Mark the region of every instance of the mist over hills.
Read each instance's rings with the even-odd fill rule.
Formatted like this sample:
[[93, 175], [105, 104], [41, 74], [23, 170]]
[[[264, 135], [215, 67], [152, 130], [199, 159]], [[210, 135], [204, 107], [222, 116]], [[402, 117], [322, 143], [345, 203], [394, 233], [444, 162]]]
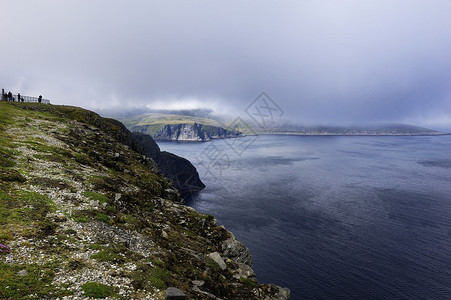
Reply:
[[272, 122], [269, 126], [263, 127], [247, 117], [238, 118], [219, 116], [211, 109], [175, 110], [153, 110], [145, 108], [120, 113], [116, 111], [116, 117], [122, 121], [130, 130], [149, 134], [158, 140], [174, 140], [207, 141], [216, 138], [238, 137], [244, 135], [267, 134], [317, 135], [434, 135], [447, 134], [427, 128], [408, 124], [392, 123], [350, 124], [302, 124], [302, 120], [296, 121], [281, 120]]
[[393, 123], [380, 123], [376, 124], [348, 125], [349, 126], [341, 125], [328, 125], [308, 126], [296, 125], [294, 124], [278, 126], [264, 130], [263, 133], [280, 134], [312, 135], [439, 135], [443, 133], [430, 129], [413, 125]]

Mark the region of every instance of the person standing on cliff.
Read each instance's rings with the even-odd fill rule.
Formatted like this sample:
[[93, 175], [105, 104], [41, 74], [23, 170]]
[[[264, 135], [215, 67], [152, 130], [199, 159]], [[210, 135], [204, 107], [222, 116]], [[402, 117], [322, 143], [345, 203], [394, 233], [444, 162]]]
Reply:
[[17, 95], [17, 102], [21, 102], [21, 96], [19, 92]]
[[8, 94], [8, 101], [13, 101], [13, 97], [11, 91], [9, 91]]
[[42, 101], [42, 96], [41, 94], [38, 98], [38, 103], [41, 103]]

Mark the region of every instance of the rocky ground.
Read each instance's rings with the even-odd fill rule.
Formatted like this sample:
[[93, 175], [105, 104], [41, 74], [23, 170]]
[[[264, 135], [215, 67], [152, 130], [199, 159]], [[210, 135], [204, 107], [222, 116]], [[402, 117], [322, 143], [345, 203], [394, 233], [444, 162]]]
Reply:
[[289, 299], [289, 291], [273, 285], [258, 283], [251, 268], [251, 256], [248, 250], [223, 227], [217, 225], [213, 216], [201, 214], [179, 203], [181, 198], [171, 182], [161, 175], [154, 161], [144, 154], [141, 147], [124, 126], [116, 121], [104, 119], [93, 113], [79, 108], [38, 104], [0, 103], [0, 275], [0, 299], [165, 299], [167, 292], [181, 291], [187, 299]]

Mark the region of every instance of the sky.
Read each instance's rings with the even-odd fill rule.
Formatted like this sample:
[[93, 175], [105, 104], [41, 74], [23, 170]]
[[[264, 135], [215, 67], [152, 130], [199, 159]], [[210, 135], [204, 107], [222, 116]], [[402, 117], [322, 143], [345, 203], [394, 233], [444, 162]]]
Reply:
[[336, 124], [370, 122], [390, 122], [407, 123], [451, 132], [451, 1], [447, 0], [362, 0], [268, 1], [263, 0], [235, 1], [198, 0], [194, 1], [108, 0], [0, 0], [1, 13], [0, 39], [0, 88], [31, 97], [41, 95], [55, 104], [73, 105], [96, 110], [110, 108], [125, 110], [135, 107], [162, 109], [204, 108], [237, 116], [245, 115], [246, 108], [264, 91], [283, 111], [282, 118], [304, 124]]

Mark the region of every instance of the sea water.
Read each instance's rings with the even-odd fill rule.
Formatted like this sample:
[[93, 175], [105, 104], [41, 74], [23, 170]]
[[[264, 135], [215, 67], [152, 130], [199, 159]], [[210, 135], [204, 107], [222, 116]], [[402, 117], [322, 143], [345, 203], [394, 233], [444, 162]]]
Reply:
[[187, 158], [197, 167], [206, 189], [188, 198], [187, 204], [202, 212], [211, 214], [252, 251], [254, 268], [259, 282], [277, 284], [292, 289], [292, 299], [388, 299], [424, 298], [437, 299], [451, 298], [451, 136], [398, 137], [394, 136], [280, 136], [262, 135], [200, 143], [158, 143], [162, 149]]

